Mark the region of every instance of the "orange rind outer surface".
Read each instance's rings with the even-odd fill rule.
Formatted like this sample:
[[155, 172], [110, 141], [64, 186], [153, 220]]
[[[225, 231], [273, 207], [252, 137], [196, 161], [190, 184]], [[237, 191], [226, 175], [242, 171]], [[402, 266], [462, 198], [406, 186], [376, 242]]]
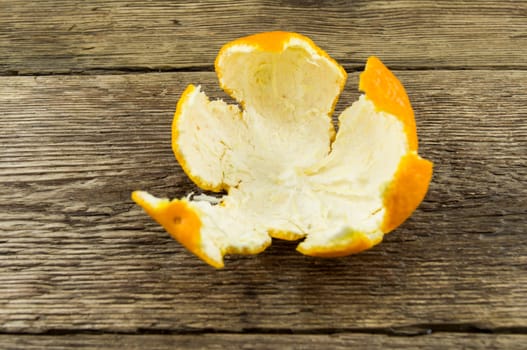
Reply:
[[372, 56], [368, 60], [364, 71], [360, 76], [359, 89], [365, 92], [367, 98], [371, 100], [378, 109], [395, 116], [403, 123], [409, 149], [409, 153], [402, 157], [393, 179], [388, 186], [383, 195], [383, 202], [385, 209], [385, 216], [381, 228], [382, 232], [387, 233], [399, 226], [409, 217], [422, 201], [427, 193], [433, 170], [433, 163], [417, 156], [418, 142], [414, 113], [405, 89], [395, 75], [376, 57]]
[[155, 204], [145, 198], [145, 193], [141, 191], [134, 191], [131, 198], [139, 205], [173, 237], [189, 250], [211, 266], [218, 268], [222, 268], [223, 264], [212, 259], [206, 254], [202, 248], [200, 231], [201, 227], [201, 221], [199, 217], [199, 213], [189, 206], [185, 200], [172, 200], [164, 199]]
[[370, 99], [378, 109], [395, 116], [403, 123], [410, 151], [417, 151], [418, 147], [418, 143], [416, 127], [413, 110], [410, 103], [408, 96], [404, 87], [393, 73], [375, 56], [368, 57], [365, 69], [360, 75], [359, 90], [363, 91], [368, 99]]
[[427, 160], [420, 158], [416, 153], [408, 153], [400, 162], [394, 178], [386, 190], [383, 197], [384, 199], [385, 214], [381, 230], [385, 233], [392, 231], [406, 220], [420, 204], [426, 195], [432, 177], [433, 167], [433, 163]]

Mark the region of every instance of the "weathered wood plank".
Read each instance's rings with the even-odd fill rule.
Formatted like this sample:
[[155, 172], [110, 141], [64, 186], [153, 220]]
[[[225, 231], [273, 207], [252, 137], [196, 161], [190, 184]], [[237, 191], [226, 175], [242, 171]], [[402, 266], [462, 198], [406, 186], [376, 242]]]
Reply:
[[345, 334], [325, 335], [237, 334], [170, 335], [84, 335], [46, 336], [24, 335], [10, 336], [0, 335], [0, 342], [3, 347], [14, 350], [52, 349], [56, 350], [83, 349], [149, 349], [153, 350], [170, 349], [234, 349], [325, 349], [346, 350], [351, 348], [370, 349], [452, 349], [462, 348], [467, 350], [484, 349], [527, 349], [527, 335], [509, 335], [454, 333], [439, 333], [426, 336], [414, 337], [393, 337], [376, 334]]
[[139, 2], [98, 0], [84, 1], [59, 0], [55, 1], [2, 1], [0, 15], [0, 74], [18, 74], [73, 72], [102, 69], [110, 70], [129, 69], [172, 69], [194, 67], [211, 67], [220, 45], [235, 38], [257, 32], [273, 30], [285, 30], [301, 32], [311, 37], [322, 47], [348, 67], [362, 66], [369, 55], [378, 55], [393, 67], [407, 68], [424, 67], [527, 67], [527, 3], [523, 1], [370, 1], [318, 1], [272, 0], [173, 2], [158, 0]]
[[[181, 196], [194, 188], [177, 166], [170, 149], [170, 124], [175, 102], [187, 83], [202, 83], [211, 96], [221, 97], [213, 73], [181, 73], [90, 76], [0, 77], [0, 312], [0, 332], [41, 332], [51, 330], [88, 330], [133, 332], [139, 330], [216, 330], [234, 332], [250, 329], [283, 330], [352, 329], [396, 327], [412, 325], [469, 325], [490, 330], [527, 326], [527, 238], [525, 231], [527, 220], [527, 123], [527, 90], [518, 88], [527, 82], [527, 71], [407, 71], [397, 73], [407, 87], [416, 110], [422, 154], [436, 162], [434, 178], [426, 200], [412, 218], [375, 249], [356, 256], [332, 260], [314, 259], [297, 254], [292, 243], [278, 242], [258, 257], [230, 257], [224, 270], [215, 271], [186, 252], [129, 200], [131, 189], [147, 189], [158, 195]], [[353, 74], [338, 107], [339, 111], [356, 97], [357, 74]]]

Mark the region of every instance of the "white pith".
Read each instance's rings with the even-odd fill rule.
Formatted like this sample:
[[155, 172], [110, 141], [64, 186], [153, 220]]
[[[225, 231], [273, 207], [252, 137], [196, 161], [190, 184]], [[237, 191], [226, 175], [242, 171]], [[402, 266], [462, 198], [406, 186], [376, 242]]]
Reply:
[[322, 56], [301, 40], [292, 39], [283, 52], [257, 52], [251, 47], [233, 47], [220, 57], [219, 64], [223, 74], [220, 81], [243, 106], [243, 110], [220, 100], [210, 101], [198, 86], [185, 98], [177, 124], [177, 147], [187, 170], [191, 176], [213, 188], [228, 187], [228, 194], [222, 197], [219, 204], [205, 196], [196, 196], [188, 202], [198, 213], [202, 222], [201, 231], [202, 247], [212, 260], [221, 263], [225, 253], [248, 253], [262, 251], [271, 241], [269, 231], [291, 232], [297, 238], [306, 237], [300, 244], [304, 251], [327, 245], [348, 244], [353, 232], [361, 232], [377, 242], [382, 238], [381, 226], [385, 213], [383, 205], [383, 192], [393, 178], [401, 158], [410, 151], [403, 124], [393, 115], [377, 110], [372, 102], [363, 95], [339, 116], [339, 129], [335, 141], [331, 143], [334, 129], [329, 115], [345, 78], [334, 62]]

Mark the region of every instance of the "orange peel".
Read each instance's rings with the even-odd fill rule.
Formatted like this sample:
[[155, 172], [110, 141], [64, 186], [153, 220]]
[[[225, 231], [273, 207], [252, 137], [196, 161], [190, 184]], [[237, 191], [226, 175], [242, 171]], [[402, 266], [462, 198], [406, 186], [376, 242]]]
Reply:
[[414, 113], [404, 87], [391, 71], [376, 57], [370, 57], [360, 78], [359, 88], [365, 94], [339, 115], [339, 129], [337, 134], [331, 120], [335, 105], [347, 79], [346, 70], [308, 38], [297, 33], [270, 32], [257, 34], [235, 40], [222, 47], [215, 61], [215, 67], [221, 87], [239, 103], [240, 107], [219, 100], [211, 101], [201, 90], [200, 86], [189, 85], [178, 102], [172, 125], [172, 149], [183, 170], [202, 189], [228, 193], [216, 196], [202, 195], [174, 200], [160, 199], [142, 191], [135, 191], [131, 198], [190, 251], [212, 266], [222, 268], [225, 254], [257, 254], [271, 244], [271, 237], [289, 240], [303, 239], [296, 249], [303, 254], [321, 257], [339, 257], [366, 250], [381, 242], [384, 235], [402, 224], [424, 199], [432, 176], [432, 163], [417, 155], [418, 143]]

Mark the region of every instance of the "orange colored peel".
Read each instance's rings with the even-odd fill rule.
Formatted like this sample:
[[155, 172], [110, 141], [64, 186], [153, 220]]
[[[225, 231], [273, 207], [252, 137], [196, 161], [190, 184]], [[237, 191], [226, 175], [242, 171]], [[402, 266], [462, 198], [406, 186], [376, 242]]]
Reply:
[[228, 49], [228, 48], [242, 45], [246, 45], [256, 47], [261, 51], [272, 52], [279, 52], [283, 50], [284, 44], [288, 42], [292, 38], [300, 36], [295, 33], [276, 31], [274, 32], [265, 32], [252, 35], [241, 38], [233, 41], [223, 47], [223, 49]]
[[373, 101], [373, 102], [378, 109], [391, 114], [399, 118], [404, 125], [408, 140], [410, 150], [415, 151], [418, 149], [418, 142], [415, 122], [414, 113], [405, 89], [395, 75], [376, 57], [373, 56], [368, 59], [364, 72], [360, 75], [359, 89], [365, 92], [367, 98]]
[[360, 252], [366, 250], [379, 243], [381, 240], [375, 241], [371, 240], [368, 236], [360, 232], [352, 231], [347, 234], [345, 239], [340, 239], [334, 242], [330, 242], [323, 246], [319, 246], [313, 249], [305, 250], [300, 245], [297, 249], [300, 253], [311, 256], [328, 258], [341, 257]]
[[[242, 46], [250, 46], [256, 49], [256, 51], [267, 52], [282, 52], [286, 46], [292, 39], [296, 39], [302, 43], [306, 44], [318, 54], [330, 60], [337, 65], [339, 64], [325, 52], [321, 49], [310, 39], [302, 35], [296, 33], [279, 31], [275, 31], [273, 32], [267, 32], [259, 33], [234, 40], [222, 47], [215, 61], [215, 67], [217, 72], [222, 70], [219, 66], [219, 62], [223, 55], [233, 48], [236, 48]], [[340, 67], [341, 71], [345, 73], [344, 69]]]
[[387, 189], [384, 195], [384, 204], [386, 211], [384, 220], [381, 230], [386, 233], [392, 231], [406, 220], [423, 200], [427, 192], [432, 175], [433, 167], [433, 163], [427, 160], [421, 158], [414, 153], [409, 153], [401, 160], [397, 171], [393, 180]]
[[268, 234], [273, 238], [279, 239], [292, 241], [297, 240], [303, 238], [303, 235], [288, 231], [270, 229], [272, 230], [268, 230]]
[[401, 224], [409, 217], [426, 195], [432, 174], [433, 163], [421, 158], [416, 154], [418, 143], [414, 113], [404, 87], [391, 71], [376, 57], [372, 56], [368, 60], [364, 71], [360, 76], [359, 89], [365, 92], [367, 98], [371, 99], [378, 109], [396, 116], [403, 123], [410, 151], [406, 156], [402, 158], [394, 178], [384, 195], [384, 205], [386, 209], [385, 218], [381, 228], [384, 233], [390, 232]]
[[223, 266], [210, 259], [202, 250], [200, 231], [201, 227], [201, 221], [197, 212], [186, 204], [184, 200], [175, 200], [169, 201], [168, 199], [160, 200], [154, 206], [145, 196], [144, 192], [135, 190], [132, 194], [132, 199], [139, 205], [173, 237], [189, 250], [206, 262], [211, 265], [218, 268]]
[[212, 101], [197, 87], [189, 84], [178, 102], [172, 125], [172, 149], [183, 170], [202, 189], [228, 192], [226, 196], [176, 200], [159, 199], [140, 191], [133, 192], [132, 198], [173, 237], [204, 261], [215, 267], [222, 267], [224, 254], [254, 254], [264, 250], [274, 238], [293, 240], [305, 238], [296, 249], [303, 254], [320, 257], [340, 257], [369, 249], [382, 241], [383, 236], [405, 221], [425, 197], [432, 175], [432, 163], [417, 156], [418, 142], [413, 110], [404, 87], [390, 70], [377, 57], [369, 57], [358, 88], [366, 94], [339, 116], [339, 134], [336, 140], [330, 118], [347, 76], [343, 68], [308, 38], [296, 33], [271, 32], [257, 34], [238, 39], [222, 47], [215, 61], [215, 67], [221, 87], [241, 104], [243, 110], [220, 101]]

